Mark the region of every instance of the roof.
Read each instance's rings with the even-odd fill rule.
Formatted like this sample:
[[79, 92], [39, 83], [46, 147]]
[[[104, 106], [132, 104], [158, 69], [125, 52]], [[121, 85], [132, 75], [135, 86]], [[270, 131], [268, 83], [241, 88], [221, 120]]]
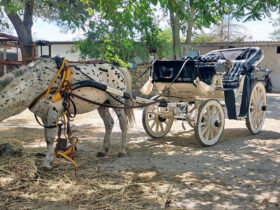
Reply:
[[3, 33], [0, 33], [0, 41], [18, 41], [18, 38], [14, 36]]
[[76, 41], [50, 41], [51, 44], [72, 44], [76, 43]]
[[212, 46], [262, 46], [275, 45], [279, 45], [280, 47], [280, 41], [247, 41], [243, 42], [215, 42], [205, 43], [197, 44], [193, 44], [193, 46], [205, 46], [203, 47]]

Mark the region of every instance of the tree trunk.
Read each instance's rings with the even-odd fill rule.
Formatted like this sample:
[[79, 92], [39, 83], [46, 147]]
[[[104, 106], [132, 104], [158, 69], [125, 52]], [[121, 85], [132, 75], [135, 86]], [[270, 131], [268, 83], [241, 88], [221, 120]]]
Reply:
[[33, 49], [32, 46], [33, 42], [32, 37], [33, 15], [33, 14], [34, 0], [27, 0], [25, 3], [23, 21], [16, 12], [8, 10], [5, 6], [5, 11], [9, 19], [13, 25], [17, 33], [19, 41], [19, 43], [22, 53], [22, 59], [24, 64], [28, 64], [32, 61], [31, 58]]
[[190, 45], [191, 43], [192, 34], [192, 30], [194, 23], [195, 9], [192, 7], [191, 6], [189, 17], [188, 23], [187, 34], [185, 44], [186, 44]]
[[180, 21], [178, 16], [176, 15], [170, 9], [169, 14], [170, 12], [170, 18], [172, 34], [173, 41], [172, 50], [172, 56], [174, 60], [182, 59], [181, 58], [181, 54], [180, 37]]

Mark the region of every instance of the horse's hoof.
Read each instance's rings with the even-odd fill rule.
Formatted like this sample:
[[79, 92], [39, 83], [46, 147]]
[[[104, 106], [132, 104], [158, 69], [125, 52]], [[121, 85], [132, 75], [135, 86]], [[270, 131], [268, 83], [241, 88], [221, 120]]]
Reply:
[[97, 157], [102, 157], [106, 156], [106, 153], [102, 152], [98, 152], [96, 156]]
[[119, 152], [118, 155], [118, 157], [123, 157], [127, 156], [127, 153], [125, 152]]
[[40, 167], [41, 169], [48, 170], [52, 170], [52, 168], [51, 164], [44, 162], [43, 162]]

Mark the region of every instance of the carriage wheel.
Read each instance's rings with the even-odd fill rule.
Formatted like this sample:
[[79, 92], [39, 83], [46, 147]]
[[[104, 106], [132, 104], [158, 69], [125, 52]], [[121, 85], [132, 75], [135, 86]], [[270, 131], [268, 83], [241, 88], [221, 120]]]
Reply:
[[261, 130], [263, 126], [265, 118], [266, 104], [266, 91], [264, 86], [262, 82], [257, 82], [253, 84], [251, 93], [249, 106], [248, 113], [246, 120], [246, 125], [249, 130], [253, 135], [258, 134]]
[[223, 132], [224, 128], [225, 119], [223, 107], [221, 105], [217, 100], [210, 99], [205, 101], [199, 106], [197, 122], [196, 121], [195, 132], [196, 138], [201, 145], [206, 146], [211, 146], [217, 143], [219, 140]]
[[186, 119], [189, 125], [193, 128], [195, 127], [197, 117], [197, 113], [198, 111], [195, 104], [191, 104], [193, 105], [190, 105], [187, 107], [188, 111]]
[[167, 107], [165, 108], [158, 107], [158, 105], [151, 105], [146, 107], [145, 107], [143, 111], [142, 120], [143, 126], [145, 130], [148, 135], [154, 138], [159, 138], [165, 136], [170, 130], [172, 126], [174, 117], [173, 113], [173, 109]]

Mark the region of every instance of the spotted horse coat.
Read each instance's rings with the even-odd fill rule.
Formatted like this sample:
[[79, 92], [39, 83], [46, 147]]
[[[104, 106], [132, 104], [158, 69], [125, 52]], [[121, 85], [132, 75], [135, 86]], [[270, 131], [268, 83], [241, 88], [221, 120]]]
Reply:
[[[20, 69], [16, 70], [0, 79], [0, 122], [5, 119], [20, 113], [29, 107], [36, 97], [47, 89], [58, 70], [54, 58], [44, 58], [32, 63], [27, 66]], [[130, 92], [131, 90], [131, 77], [127, 71], [118, 69], [110, 64], [71, 64], [72, 77], [73, 83], [84, 80], [88, 80], [87, 75], [96, 81], [120, 90]], [[79, 99], [74, 99], [77, 109], [77, 114], [86, 113], [96, 109], [104, 122], [105, 128], [105, 135], [102, 150], [96, 155], [103, 156], [109, 151], [110, 142], [114, 121], [110, 113], [108, 108], [102, 107], [85, 102]], [[62, 101], [54, 103], [50, 100], [53, 96], [51, 93], [47, 98], [43, 98], [34, 106], [30, 110], [40, 118], [45, 126], [54, 125], [63, 112]], [[104, 92], [94, 88], [86, 87], [75, 90], [74, 93], [91, 100], [100, 103], [109, 103], [114, 106], [123, 106], [120, 102], [128, 104], [132, 103], [121, 98], [117, 97], [120, 101], [117, 101]], [[126, 140], [128, 121], [132, 121], [133, 117], [133, 111], [114, 108], [114, 110], [117, 114], [122, 132], [122, 138], [119, 155], [126, 155]], [[45, 159], [42, 165], [47, 168], [51, 168], [51, 164], [54, 156], [54, 143], [57, 132], [57, 128], [45, 128], [44, 132], [47, 145], [47, 151]], [[59, 86], [59, 79], [54, 83], [54, 87]], [[81, 71], [85, 73], [86, 75], [82, 74]]]

